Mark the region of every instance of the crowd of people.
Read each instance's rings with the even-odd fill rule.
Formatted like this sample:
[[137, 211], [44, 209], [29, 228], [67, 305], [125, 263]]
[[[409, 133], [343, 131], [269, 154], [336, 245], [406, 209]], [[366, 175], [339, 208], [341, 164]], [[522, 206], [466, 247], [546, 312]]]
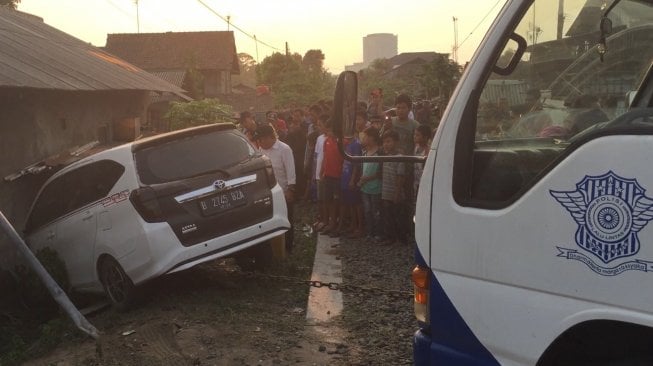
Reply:
[[[293, 205], [299, 201], [318, 204], [313, 226], [317, 232], [333, 237], [364, 238], [381, 244], [408, 243], [413, 242], [412, 218], [414, 214], [417, 191], [424, 163], [386, 162], [352, 163], [341, 154], [331, 115], [333, 106], [331, 102], [323, 101], [304, 109], [298, 108], [286, 111], [270, 111], [266, 113], [266, 122], [257, 124], [251, 112], [245, 111], [240, 114], [240, 129], [255, 147], [270, 159], [277, 181], [283, 190], [288, 207], [289, 221], [293, 222]], [[355, 132], [345, 135], [342, 141], [346, 154], [353, 156], [406, 155], [427, 155], [434, 132], [429, 124], [416, 121], [413, 116], [413, 105], [410, 97], [405, 94], [397, 95], [393, 109], [385, 110], [381, 89], [373, 89], [367, 102], [360, 102], [357, 110]], [[286, 249], [292, 252], [293, 238], [292, 228], [286, 238]]]

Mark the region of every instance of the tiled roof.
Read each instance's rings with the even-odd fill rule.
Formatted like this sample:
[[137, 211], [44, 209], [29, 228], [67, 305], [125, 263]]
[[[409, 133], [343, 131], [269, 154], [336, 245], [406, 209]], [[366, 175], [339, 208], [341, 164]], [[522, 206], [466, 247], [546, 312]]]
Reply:
[[105, 49], [109, 52], [118, 56], [148, 71], [185, 70], [192, 62], [197, 69], [205, 69], [229, 70], [235, 74], [239, 74], [239, 67], [233, 31], [208, 31], [206, 32], [177, 32], [155, 33], [119, 34], [108, 34]]
[[0, 6], [0, 88], [14, 87], [23, 88], [69, 90], [145, 90], [184, 93], [181, 89], [158, 78], [131, 64], [44, 23], [42, 18]]

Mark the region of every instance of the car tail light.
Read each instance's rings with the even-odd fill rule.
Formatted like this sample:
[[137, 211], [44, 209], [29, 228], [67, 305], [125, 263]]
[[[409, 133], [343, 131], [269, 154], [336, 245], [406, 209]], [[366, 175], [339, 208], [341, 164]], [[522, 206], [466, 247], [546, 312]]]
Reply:
[[415, 315], [418, 321], [419, 322], [427, 324], [429, 320], [428, 315], [429, 282], [430, 269], [415, 265], [413, 269], [411, 276], [414, 287], [414, 307]]
[[144, 187], [132, 191], [130, 195], [130, 200], [137, 211], [146, 222], [159, 222], [164, 221], [163, 213], [159, 204], [157, 196], [154, 190], [150, 187]]
[[271, 165], [266, 165], [265, 169], [266, 171], [266, 175], [268, 183], [268, 187], [271, 188], [272, 188], [277, 184], [276, 177], [275, 177], [273, 169]]

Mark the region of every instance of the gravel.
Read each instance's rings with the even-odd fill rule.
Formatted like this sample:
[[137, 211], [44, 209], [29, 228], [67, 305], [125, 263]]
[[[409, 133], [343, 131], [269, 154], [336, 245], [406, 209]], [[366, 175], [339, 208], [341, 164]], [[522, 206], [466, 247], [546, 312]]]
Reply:
[[[413, 312], [413, 300], [408, 293], [412, 293], [412, 285], [410, 275], [414, 262], [414, 245], [404, 244], [383, 245], [365, 240], [340, 239], [341, 258], [343, 263], [343, 283], [352, 287], [377, 288], [381, 290], [369, 291], [347, 289], [344, 293], [344, 310], [342, 318], [343, 327], [348, 331], [347, 343], [356, 351], [350, 353], [348, 363], [352, 365], [395, 365], [412, 364], [412, 335], [417, 328]], [[387, 293], [383, 290], [404, 292], [404, 296], [399, 296], [394, 293]]]

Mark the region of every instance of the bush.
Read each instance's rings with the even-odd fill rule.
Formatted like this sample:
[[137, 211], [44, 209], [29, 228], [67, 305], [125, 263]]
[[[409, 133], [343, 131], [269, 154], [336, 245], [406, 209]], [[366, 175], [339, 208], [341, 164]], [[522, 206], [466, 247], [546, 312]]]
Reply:
[[[20, 266], [16, 268], [18, 286], [22, 298], [28, 307], [34, 306], [41, 307], [53, 307], [54, 301], [46, 287], [36, 273], [30, 268], [24, 266]], [[44, 248], [35, 253], [36, 257], [46, 270], [65, 292], [69, 292], [70, 285], [65, 263], [61, 260], [56, 252], [50, 248]]]
[[231, 106], [222, 104], [216, 99], [203, 99], [203, 100], [188, 102], [173, 102], [169, 110], [164, 118], [169, 121], [171, 130], [177, 130], [201, 125], [224, 122], [233, 122], [234, 120]]

